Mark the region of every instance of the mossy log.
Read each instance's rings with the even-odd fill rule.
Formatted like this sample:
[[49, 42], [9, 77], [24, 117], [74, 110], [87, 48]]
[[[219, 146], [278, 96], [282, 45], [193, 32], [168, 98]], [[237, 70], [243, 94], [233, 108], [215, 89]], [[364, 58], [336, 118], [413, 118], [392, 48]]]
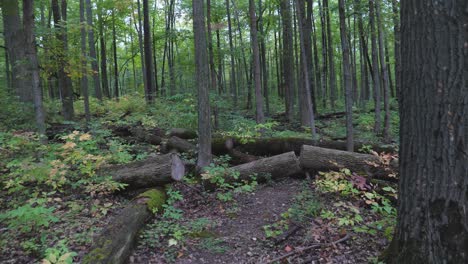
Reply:
[[170, 154], [160, 155], [146, 159], [147, 160], [138, 161], [128, 164], [118, 165], [106, 168], [100, 171], [100, 174], [105, 175], [111, 175], [115, 181], [128, 184], [130, 188], [145, 188], [164, 185], [173, 181], [181, 181], [185, 173], [185, 166], [183, 162], [177, 154], [171, 153]]
[[[252, 175], [257, 174], [257, 181], [264, 181], [269, 179], [273, 179], [272, 180], [295, 175], [301, 174], [302, 171], [300, 165], [299, 161], [294, 152], [290, 152], [266, 158], [260, 159], [247, 163], [232, 167], [231, 166], [231, 170], [239, 172], [239, 180], [250, 180]], [[235, 179], [229, 179], [232, 181]]]
[[166, 202], [166, 196], [164, 191], [156, 189], [152, 189], [145, 192], [132, 201], [111, 221], [109, 226], [104, 229], [93, 241], [90, 251], [83, 259], [82, 264], [121, 264], [126, 263], [137, 238], [138, 233], [145, 224], [147, 220], [151, 217], [152, 213], [162, 209], [162, 205]]
[[387, 168], [381, 164], [379, 157], [373, 155], [330, 149], [304, 145], [301, 150], [300, 161], [301, 167], [306, 170], [317, 171], [328, 171], [332, 170], [337, 171], [341, 169], [346, 168], [354, 172], [376, 177], [381, 177], [389, 175], [395, 168], [394, 166], [393, 169]]
[[169, 136], [175, 136], [179, 138], [186, 139], [194, 139], [198, 137], [196, 132], [195, 131], [183, 128], [171, 128], [169, 132]]

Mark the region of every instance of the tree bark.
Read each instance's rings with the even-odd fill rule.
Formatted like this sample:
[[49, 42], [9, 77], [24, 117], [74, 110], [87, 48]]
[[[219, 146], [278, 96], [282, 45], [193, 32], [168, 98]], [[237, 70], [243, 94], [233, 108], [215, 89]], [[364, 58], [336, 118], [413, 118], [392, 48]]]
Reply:
[[311, 127], [312, 138], [315, 139], [316, 135], [315, 121], [313, 107], [312, 102], [311, 89], [311, 85], [309, 76], [308, 61], [305, 43], [304, 29], [303, 20], [303, 11], [302, 13], [303, 6], [300, 5], [300, 0], [296, 0], [296, 10], [298, 21], [299, 36], [300, 44], [301, 66], [303, 77], [304, 85], [300, 85], [301, 91], [301, 97], [303, 102], [303, 106], [301, 108], [301, 120], [302, 125]]
[[331, 25], [330, 12], [329, 7], [328, 0], [323, 0], [323, 5], [326, 22], [327, 36], [327, 42], [328, 48], [327, 46], [328, 59], [329, 77], [329, 81], [330, 99], [331, 107], [334, 111], [335, 106], [335, 102], [337, 98], [336, 91], [336, 77], [334, 59], [334, 53], [333, 40], [331, 30]]
[[[66, 57], [66, 49], [67, 42], [65, 20], [62, 16], [59, 5], [58, 0], [52, 0], [52, 8], [54, 20], [54, 24], [58, 31], [56, 36], [60, 46], [59, 48], [60, 50], [57, 56], [59, 67], [57, 74], [62, 103], [62, 113], [66, 121], [67, 120], [72, 120], [74, 115], [73, 102], [73, 91], [71, 85], [71, 81], [68, 76], [65, 70], [67, 64]], [[62, 9], [66, 14], [66, 9], [63, 5], [67, 1], [62, 1]]]
[[377, 42], [378, 35], [377, 34], [375, 22], [375, 15], [374, 0], [369, 0], [369, 25], [371, 29], [371, 33], [372, 65], [371, 69], [373, 73], [373, 81], [374, 85], [373, 85], [375, 109], [375, 116], [374, 131], [377, 135], [381, 133], [381, 87], [380, 82], [381, 84], [379, 69], [378, 47]]
[[391, 245], [383, 257], [386, 263], [468, 263], [468, 155], [468, 88], [468, 2], [461, 0], [415, 0], [401, 2], [401, 61], [402, 71], [400, 97], [400, 136], [401, 140], [400, 155], [400, 174], [398, 216], [395, 234]]
[[[106, 41], [104, 29], [104, 26], [103, 11], [101, 6], [98, 10], [98, 22], [99, 30], [100, 52], [100, 62], [102, 79], [101, 80], [101, 84], [104, 96], [105, 96], [110, 99], [110, 91], [108, 79], [107, 68], [107, 56]], [[102, 4], [101, 0], [100, 0], [100, 7]]]
[[344, 0], [339, 0], [339, 14], [341, 38], [341, 43], [343, 54], [343, 65], [344, 81], [345, 97], [346, 119], [346, 125], [347, 151], [353, 151], [354, 147], [353, 128], [352, 116], [353, 114], [352, 108], [353, 104], [352, 90], [352, 86], [350, 58], [350, 54], [347, 37], [346, 18], [345, 8], [345, 4]]
[[280, 0], [280, 9], [283, 27], [283, 48], [282, 52], [283, 56], [283, 76], [285, 91], [285, 100], [286, 114], [289, 122], [293, 122], [294, 116], [294, 78], [293, 71], [294, 67], [293, 42], [293, 31], [291, 17], [291, 6], [289, 0]]
[[211, 161], [211, 119], [209, 93], [209, 79], [205, 78], [209, 75], [209, 71], [207, 53], [206, 33], [204, 9], [204, 0], [192, 0], [193, 14], [194, 43], [195, 49], [196, 82], [198, 94], [198, 127], [199, 143], [197, 165], [198, 168], [202, 168], [209, 165]]
[[385, 111], [384, 118], [384, 128], [383, 133], [384, 141], [389, 142], [390, 140], [390, 92], [389, 75], [387, 70], [387, 66], [385, 58], [385, 51], [384, 47], [385, 37], [382, 24], [380, 12], [381, 12], [380, 7], [380, 0], [376, 0], [375, 10], [378, 33], [379, 58], [381, 69], [381, 74], [383, 83], [384, 113]]
[[263, 109], [263, 99], [261, 81], [261, 75], [260, 58], [257, 31], [257, 20], [255, 8], [255, 4], [254, 0], [249, 0], [249, 10], [250, 24], [251, 44], [253, 60], [254, 84], [255, 89], [256, 105], [256, 120], [257, 124], [264, 123], [265, 119]]
[[85, 112], [86, 126], [88, 125], [91, 119], [90, 108], [89, 104], [88, 83], [87, 72], [88, 62], [87, 64], [88, 53], [86, 47], [86, 31], [85, 8], [85, 4], [84, 0], [80, 0], [79, 4], [80, 6], [80, 22], [81, 26], [80, 30], [81, 40], [81, 68], [82, 66], [81, 73], [81, 78], [80, 82], [81, 90], [84, 101], [84, 108]]
[[113, 9], [112, 12], [112, 31], [113, 51], [113, 58], [114, 68], [113, 66], [114, 74], [114, 95], [117, 100], [119, 99], [119, 70], [118, 66], [117, 47], [117, 40], [115, 22], [115, 9]]
[[235, 64], [234, 49], [233, 39], [232, 26], [231, 18], [230, 1], [232, 0], [226, 0], [226, 8], [228, 24], [229, 45], [230, 53], [231, 72], [230, 79], [230, 89], [231, 97], [233, 100], [234, 106], [236, 109], [237, 105], [237, 89]]
[[144, 34], [144, 50], [146, 78], [145, 87], [145, 97], [148, 104], [154, 103], [154, 96], [153, 77], [152, 50], [151, 31], [149, 17], [149, 13], [148, 0], [143, 0], [143, 12], [144, 20], [143, 24], [144, 24], [143, 28]]
[[39, 66], [35, 44], [36, 44], [35, 39], [34, 30], [35, 26], [34, 17], [34, 5], [32, 0], [23, 0], [23, 24], [26, 50], [25, 55], [29, 62], [28, 70], [31, 75], [31, 83], [35, 112], [36, 122], [41, 142], [46, 144], [47, 140], [46, 134], [45, 115], [43, 107], [41, 90], [40, 83]]
[[96, 50], [95, 45], [95, 41], [93, 25], [93, 20], [92, 7], [91, 0], [86, 0], [86, 14], [88, 30], [88, 36], [89, 54], [91, 61], [92, 74], [93, 78], [95, 94], [98, 100], [102, 101], [102, 92], [100, 84], [99, 67], [98, 67]]

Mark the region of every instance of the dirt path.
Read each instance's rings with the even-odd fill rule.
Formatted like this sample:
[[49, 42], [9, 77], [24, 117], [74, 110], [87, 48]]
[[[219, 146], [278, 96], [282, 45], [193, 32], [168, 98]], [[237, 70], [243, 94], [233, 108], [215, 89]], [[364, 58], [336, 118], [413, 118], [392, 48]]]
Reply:
[[268, 247], [265, 242], [265, 234], [263, 226], [277, 222], [281, 217], [281, 213], [284, 213], [289, 208], [291, 200], [300, 189], [300, 182], [296, 181], [287, 181], [268, 186], [261, 186], [255, 193], [242, 195], [237, 202], [240, 209], [233, 218], [221, 218], [214, 232], [217, 236], [218, 240], [222, 240], [222, 246], [227, 251], [223, 253], [215, 253], [211, 250], [198, 247], [189, 250], [190, 254], [187, 256], [177, 260], [176, 263], [184, 264], [191, 263], [258, 263], [268, 255], [268, 251], [273, 249]]

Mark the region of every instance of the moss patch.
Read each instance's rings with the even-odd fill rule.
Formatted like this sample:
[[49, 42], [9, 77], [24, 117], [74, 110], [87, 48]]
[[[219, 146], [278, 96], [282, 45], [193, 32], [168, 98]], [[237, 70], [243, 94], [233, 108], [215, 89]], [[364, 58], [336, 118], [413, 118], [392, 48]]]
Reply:
[[147, 204], [148, 209], [152, 212], [157, 212], [162, 209], [162, 207], [166, 200], [166, 195], [164, 191], [156, 189], [151, 189], [139, 195], [138, 198], [147, 198], [146, 204]]

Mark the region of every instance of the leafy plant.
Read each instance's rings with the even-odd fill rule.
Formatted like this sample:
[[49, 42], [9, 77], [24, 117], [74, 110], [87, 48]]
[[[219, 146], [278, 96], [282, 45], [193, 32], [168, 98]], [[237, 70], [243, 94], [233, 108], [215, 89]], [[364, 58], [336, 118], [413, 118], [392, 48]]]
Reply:
[[17, 230], [23, 233], [28, 233], [34, 230], [37, 230], [42, 227], [48, 227], [51, 223], [60, 221], [53, 213], [55, 209], [54, 207], [47, 208], [43, 205], [45, 201], [43, 200], [36, 200], [12, 210], [0, 215], [0, 220], [5, 221], [8, 225], [9, 228]]
[[62, 240], [58, 242], [57, 246], [53, 248], [49, 248], [45, 250], [45, 256], [41, 263], [42, 264], [72, 264], [73, 262], [73, 257], [78, 255], [77, 254], [76, 252], [70, 252], [64, 240]]

